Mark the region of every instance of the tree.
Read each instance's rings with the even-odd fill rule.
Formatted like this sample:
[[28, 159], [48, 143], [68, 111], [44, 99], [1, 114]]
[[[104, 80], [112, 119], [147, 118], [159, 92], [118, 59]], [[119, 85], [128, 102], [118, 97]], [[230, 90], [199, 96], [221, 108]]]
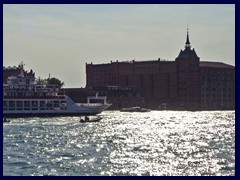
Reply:
[[47, 84], [47, 79], [41, 79], [39, 76], [36, 80], [36, 83], [39, 84], [44, 85], [42, 84]]
[[54, 77], [50, 78], [47, 79], [47, 84], [52, 85], [57, 85], [61, 88], [64, 84], [65, 83], [60, 80]]
[[57, 85], [61, 88], [64, 84], [65, 83], [60, 80], [54, 77], [45, 79], [41, 79], [39, 76], [37, 80], [36, 78], [36, 82], [37, 84], [46, 85]]

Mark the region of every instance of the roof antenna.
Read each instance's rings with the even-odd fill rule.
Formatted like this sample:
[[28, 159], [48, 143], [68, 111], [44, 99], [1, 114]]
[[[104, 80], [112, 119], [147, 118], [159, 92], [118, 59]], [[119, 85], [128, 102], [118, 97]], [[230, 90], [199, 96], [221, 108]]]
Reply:
[[190, 42], [189, 39], [189, 26], [187, 22], [187, 37], [186, 41], [185, 48], [191, 48]]

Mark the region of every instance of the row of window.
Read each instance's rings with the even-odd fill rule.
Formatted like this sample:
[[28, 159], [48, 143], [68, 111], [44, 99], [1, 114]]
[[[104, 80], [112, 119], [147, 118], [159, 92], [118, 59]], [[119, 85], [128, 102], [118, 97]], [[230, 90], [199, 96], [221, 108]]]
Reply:
[[38, 101], [34, 100], [30, 101], [23, 101], [15, 100], [17, 101], [11, 100], [8, 101], [4, 100], [3, 105], [4, 108], [16, 108], [14, 107], [19, 108], [36, 108], [41, 107], [39, 108], [52, 107], [61, 107], [65, 105], [66, 105], [66, 101], [55, 101], [57, 100], [53, 101], [44, 100]]
[[233, 83], [228, 83], [225, 81], [204, 81], [200, 83], [202, 84], [200, 85], [204, 86], [208, 86], [223, 87], [228, 86], [232, 84]]
[[233, 96], [231, 94], [225, 95], [227, 94], [217, 94], [219, 95], [215, 94], [202, 94], [203, 99], [204, 97], [208, 98], [210, 97], [217, 98], [222, 98], [220, 97], [225, 98], [227, 97], [230, 98]]
[[230, 94], [232, 92], [232, 88], [218, 88], [214, 87], [210, 88], [206, 87], [202, 87], [202, 91], [208, 91], [206, 92], [210, 91], [214, 92], [218, 91], [219, 92], [223, 91], [224, 92], [228, 91]]
[[215, 104], [219, 104], [224, 105], [233, 103], [232, 102], [232, 100], [230, 99], [226, 101], [224, 100], [212, 101], [212, 99], [202, 99], [201, 101], [202, 103]]

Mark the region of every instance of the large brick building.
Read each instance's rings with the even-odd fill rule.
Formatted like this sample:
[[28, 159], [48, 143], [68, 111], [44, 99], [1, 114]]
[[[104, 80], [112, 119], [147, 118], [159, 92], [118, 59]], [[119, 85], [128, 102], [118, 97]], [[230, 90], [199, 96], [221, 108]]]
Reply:
[[[136, 105], [147, 106], [153, 108], [158, 108], [164, 106], [168, 108], [199, 109], [235, 109], [235, 67], [230, 65], [219, 62], [200, 61], [194, 49], [191, 48], [188, 31], [184, 50], [181, 50], [175, 61], [167, 61], [159, 59], [157, 60], [120, 62], [111, 62], [107, 64], [86, 64], [86, 77], [87, 81], [86, 88], [95, 90], [96, 91], [103, 95], [108, 95], [110, 99], [113, 103], [113, 107], [118, 108]], [[124, 88], [126, 89], [127, 94], [121, 93]], [[112, 96], [113, 91], [119, 95]], [[134, 95], [129, 89], [134, 89]]]

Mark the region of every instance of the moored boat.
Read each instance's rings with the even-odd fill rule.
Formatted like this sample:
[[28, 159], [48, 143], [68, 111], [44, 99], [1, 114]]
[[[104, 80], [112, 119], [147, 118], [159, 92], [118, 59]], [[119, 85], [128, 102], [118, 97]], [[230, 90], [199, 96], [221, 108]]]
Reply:
[[151, 110], [146, 108], [136, 107], [132, 107], [128, 108], [123, 108], [122, 107], [121, 112], [150, 112]]
[[70, 116], [76, 116], [95, 115], [100, 113], [108, 108], [111, 104], [107, 103], [107, 98], [104, 96], [95, 96], [87, 97], [87, 102], [83, 103], [75, 103], [71, 98], [66, 95], [59, 95], [60, 87], [55, 85], [38, 84], [35, 82], [35, 78], [28, 78], [24, 76], [23, 68], [23, 64], [20, 64], [21, 70], [19, 76], [11, 76], [7, 78], [7, 80], [3, 86], [3, 118], [24, 117], [31, 117]]

